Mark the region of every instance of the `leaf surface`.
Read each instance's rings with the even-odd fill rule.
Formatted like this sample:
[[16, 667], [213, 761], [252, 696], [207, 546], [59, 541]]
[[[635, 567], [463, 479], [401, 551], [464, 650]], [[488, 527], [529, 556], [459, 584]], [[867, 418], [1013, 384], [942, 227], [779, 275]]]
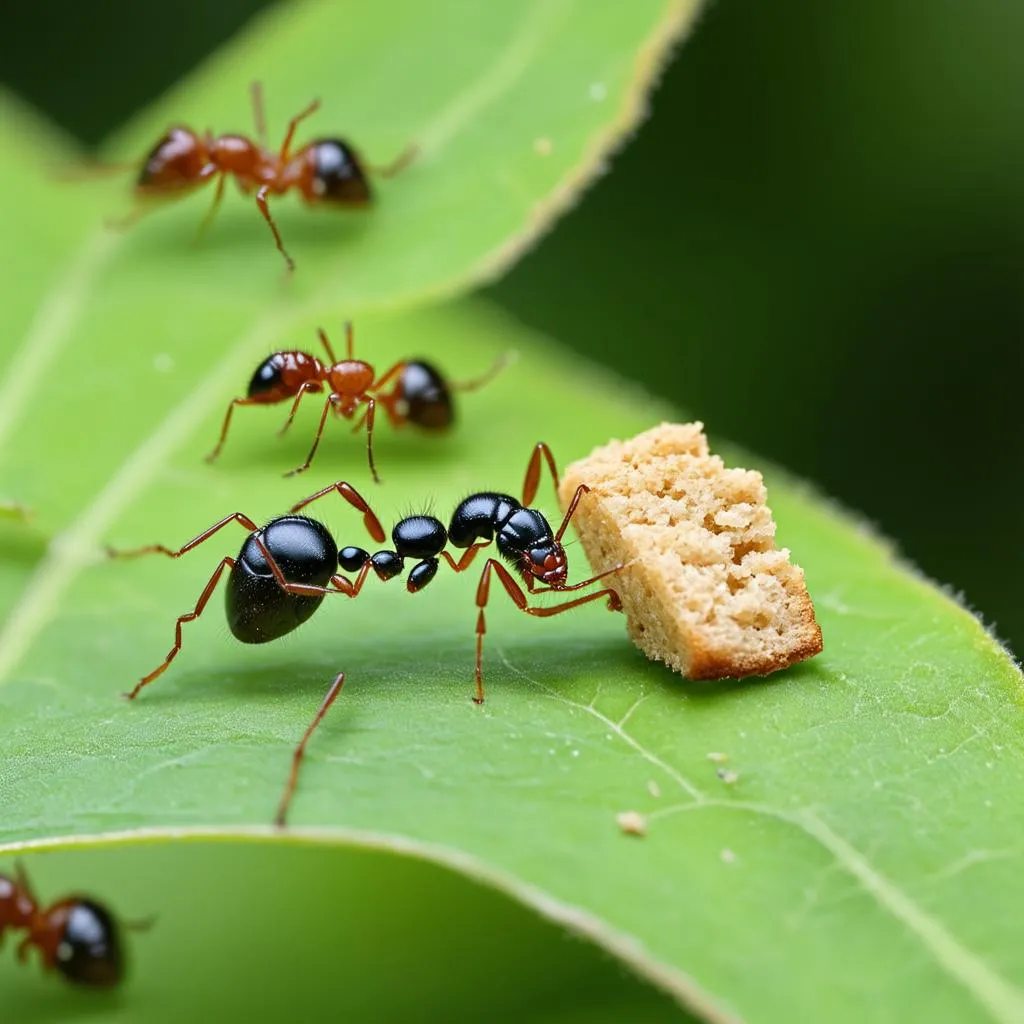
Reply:
[[[179, 543], [230, 510], [265, 518], [329, 480], [328, 464], [364, 480], [361, 442], [334, 430], [310, 479], [283, 481], [274, 475], [305, 449], [301, 440], [271, 441], [265, 410], [250, 410], [219, 473], [199, 462], [200, 438], [215, 431], [219, 410], [212, 398], [170, 410], [169, 462], [155, 473], [136, 455], [77, 517], [24, 590], [1, 644], [0, 713], [6, 723], [2, 840], [62, 845], [61, 836], [210, 834], [263, 828], [273, 813], [291, 750], [334, 672], [348, 672], [347, 688], [313, 743], [291, 821], [308, 838], [418, 852], [504, 890], [594, 938], [711, 1018], [773, 1021], [827, 1014], [830, 1019], [1019, 1019], [1020, 921], [1001, 912], [1019, 890], [1020, 676], [1005, 654], [968, 613], [894, 562], [888, 550], [776, 472], [768, 476], [781, 539], [805, 568], [820, 614], [827, 650], [816, 660], [766, 681], [693, 685], [644, 660], [626, 639], [620, 619], [594, 606], [555, 620], [530, 620], [496, 600], [489, 614], [486, 706], [471, 705], [473, 580], [442, 573], [421, 596], [378, 584], [353, 602], [341, 598], [282, 643], [248, 649], [230, 641], [215, 603], [201, 622], [186, 627], [186, 648], [174, 667], [131, 707], [115, 698], [168, 649], [174, 615], [189, 608], [220, 556], [235, 552], [241, 537], [229, 535], [182, 560], [83, 564], [68, 537], [92, 541], [91, 524], [111, 523], [94, 541]], [[514, 346], [521, 358], [486, 390], [464, 398], [464, 429], [442, 441], [380, 432], [383, 486], [366, 490], [385, 523], [428, 502], [443, 517], [457, 498], [477, 488], [517, 489], [531, 442], [543, 431], [564, 461], [611, 435], [633, 434], [665, 413], [482, 307], [365, 318], [360, 327], [390, 356], [418, 343], [460, 368]], [[327, 502], [323, 515], [341, 542], [364, 541], [357, 515]], [[646, 838], [622, 835], [615, 820], [626, 809], [648, 816]], [[138, 446], [145, 453], [168, 428], [165, 419]], [[536, 385], [539, 375], [558, 384], [557, 397]]]
[[[1024, 1016], [1021, 870], [1021, 675], [973, 617], [901, 566], [885, 547], [777, 471], [768, 476], [781, 539], [806, 569], [826, 638], [822, 657], [764, 682], [693, 685], [644, 660], [627, 641], [621, 620], [595, 606], [548, 622], [525, 618], [496, 599], [489, 617], [486, 706], [471, 705], [474, 579], [442, 573], [422, 596], [374, 584], [355, 603], [338, 598], [291, 638], [262, 648], [233, 643], [213, 602], [172, 669], [133, 706], [116, 698], [167, 651], [175, 616], [191, 607], [219, 557], [237, 551], [241, 530], [179, 561], [105, 562], [101, 544], [180, 543], [229, 511], [266, 519], [338, 475], [352, 478], [387, 522], [430, 505], [441, 518], [472, 489], [517, 489], [531, 444], [548, 439], [563, 462], [672, 414], [477, 304], [406, 313], [398, 307], [464, 286], [493, 270], [544, 222], [626, 121], [660, 49], [690, 7], [634, 4], [593, 8], [570, 4], [479, 5], [486, 24], [445, 5], [428, 26], [411, 3], [385, 24], [326, 33], [316, 5], [273, 15], [124, 136], [115, 148], [136, 153], [170, 116], [234, 127], [249, 77], [264, 79], [275, 122], [307, 101], [312, 76], [330, 114], [377, 159], [416, 139], [423, 157], [383, 189], [380, 208], [361, 222], [280, 205], [280, 225], [300, 265], [288, 288], [256, 212], [235, 200], [198, 251], [187, 246], [202, 206], [190, 200], [121, 236], [95, 227], [113, 192], [49, 184], [39, 167], [66, 152], [15, 111], [20, 145], [0, 148], [0, 187], [17, 197], [0, 253], [17, 272], [1, 278], [0, 480], [54, 540], [10, 522], [0, 531], [0, 720], [3, 724], [0, 849], [104, 847], [144, 837], [264, 837], [295, 744], [335, 671], [347, 671], [346, 690], [315, 739], [292, 814], [298, 840], [424, 857], [492, 886], [592, 938], [711, 1020], [1021, 1020]], [[472, 378], [510, 348], [521, 357], [492, 384], [461, 402], [461, 429], [441, 440], [379, 430], [380, 488], [368, 484], [361, 441], [332, 423], [314, 470], [296, 481], [279, 478], [306, 453], [312, 409], [278, 442], [279, 411], [242, 410], [220, 465], [203, 465], [225, 405], [270, 348], [311, 346], [315, 326], [357, 312], [359, 349], [381, 365], [408, 355], [429, 354], [454, 378]], [[188, 975], [188, 959], [161, 956], [159, 931], [127, 1002], [110, 1007], [111, 1020], [160, 1003], [168, 981]], [[173, 913], [193, 893], [245, 890], [221, 864], [222, 889], [168, 885], [168, 937], [195, 935], [203, 921]], [[122, 880], [110, 858], [103, 892], [149, 911], [159, 873]], [[322, 512], [339, 540], [363, 542], [357, 517], [340, 505]], [[622, 835], [616, 816], [631, 809], [647, 816], [646, 838]], [[479, 38], [484, 56], [456, 44], [467, 32]], [[352, 927], [375, 913], [360, 903]]]

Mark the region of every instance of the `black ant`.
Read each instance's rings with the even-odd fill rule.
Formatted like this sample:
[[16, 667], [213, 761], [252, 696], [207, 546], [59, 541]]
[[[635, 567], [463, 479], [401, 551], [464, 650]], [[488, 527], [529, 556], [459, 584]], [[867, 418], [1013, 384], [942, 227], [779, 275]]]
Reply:
[[375, 466], [372, 444], [376, 407], [380, 403], [394, 428], [409, 422], [430, 432], [441, 431], [449, 427], [455, 418], [451, 391], [472, 391], [484, 386], [501, 370], [508, 360], [503, 356], [481, 377], [465, 382], [449, 384], [431, 364], [421, 360], [400, 360], [378, 378], [372, 364], [353, 358], [353, 324], [345, 322], [346, 359], [339, 361], [324, 330], [318, 328], [318, 335], [330, 361], [327, 365], [311, 354], [301, 351], [279, 351], [271, 355], [258, 366], [249, 383], [246, 396], [233, 399], [227, 407], [218, 442], [206, 458], [209, 463], [218, 457], [226, 440], [234, 409], [238, 406], [274, 404], [293, 399], [288, 418], [278, 433], [282, 436], [291, 426], [304, 394], [328, 392], [312, 447], [304, 463], [286, 474], [290, 476], [308, 469], [317, 451], [329, 412], [350, 420], [362, 409], [353, 431], [366, 428], [368, 462], [374, 481], [381, 482]]
[[269, 226], [290, 271], [295, 263], [284, 247], [267, 202], [269, 195], [282, 195], [295, 188], [307, 204], [343, 207], [367, 207], [373, 200], [366, 172], [389, 178], [404, 169], [416, 155], [415, 147], [409, 147], [390, 164], [376, 168], [365, 164], [352, 146], [340, 138], [319, 138], [308, 143], [293, 153], [290, 149], [297, 126], [321, 107], [316, 99], [290, 121], [280, 148], [275, 154], [268, 145], [261, 85], [256, 82], [250, 87], [258, 142], [238, 133], [215, 136], [209, 131], [201, 135], [186, 126], [172, 126], [145, 157], [134, 188], [137, 204], [135, 210], [117, 224], [127, 227], [150, 209], [149, 200], [181, 197], [217, 178], [213, 205], [201, 224], [200, 235], [213, 220], [223, 196], [226, 179], [232, 175], [242, 194], [254, 194], [257, 207]]
[[[372, 571], [383, 582], [403, 573], [406, 559], [415, 559], [405, 587], [412, 594], [431, 583], [442, 559], [455, 573], [467, 570], [479, 551], [494, 542], [499, 556], [509, 562], [530, 594], [579, 591], [622, 569], [619, 564], [576, 584], [567, 584], [568, 560], [561, 540], [587, 487], [579, 485], [557, 530], [553, 530], [541, 511], [528, 507], [537, 493], [543, 457], [558, 488], [558, 476], [554, 459], [546, 443], [536, 444], [526, 470], [521, 501], [501, 492], [472, 493], [456, 507], [448, 527], [432, 516], [416, 515], [401, 519], [392, 530], [393, 548], [371, 553], [354, 545], [339, 548], [327, 528], [318, 521], [295, 514], [326, 495], [336, 493], [362, 514], [365, 528], [378, 545], [386, 539], [379, 520], [362, 496], [346, 481], [331, 484], [294, 505], [288, 515], [277, 517], [262, 527], [240, 512], [227, 516], [178, 549], [154, 545], [130, 551], [107, 550], [114, 557], [131, 557], [154, 552], [178, 559], [233, 522], [250, 531], [237, 557], [223, 557], [191, 610], [177, 618], [174, 644], [164, 660], [125, 696], [132, 700], [167, 669], [182, 648], [182, 625], [201, 615], [225, 570], [230, 570], [226, 590], [226, 618], [233, 635], [243, 643], [266, 643], [293, 631], [314, 613], [328, 593], [357, 597]], [[482, 668], [485, 610], [494, 576], [518, 608], [530, 616], [549, 617], [606, 597], [610, 610], [622, 610], [617, 593], [607, 587], [553, 606], [534, 607], [510, 571], [495, 558], [486, 558], [476, 590], [475, 704], [484, 703]], [[307, 743], [342, 688], [346, 674], [339, 671], [293, 754], [292, 766], [275, 821], [284, 824]], [[457, 561], [446, 549], [448, 544], [465, 549]], [[336, 572], [338, 567], [355, 575], [353, 580]]]
[[[79, 895], [68, 896], [42, 909], [33, 893], [23, 866], [17, 862], [13, 879], [0, 873], [0, 943], [6, 931], [24, 930], [28, 932], [16, 948], [19, 962], [26, 962], [30, 948], [37, 948], [45, 971], [57, 970], [74, 985], [91, 988], [111, 988], [120, 984], [124, 975], [124, 960], [118, 923], [105, 906], [90, 898]], [[135, 930], [146, 929], [152, 923], [148, 921], [125, 926]]]

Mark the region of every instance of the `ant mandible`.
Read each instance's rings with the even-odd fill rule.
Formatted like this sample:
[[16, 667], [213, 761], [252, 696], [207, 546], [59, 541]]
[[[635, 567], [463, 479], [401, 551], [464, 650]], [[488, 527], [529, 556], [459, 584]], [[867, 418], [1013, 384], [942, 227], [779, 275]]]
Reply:
[[136, 209], [118, 223], [120, 227], [132, 224], [150, 208], [148, 200], [180, 197], [217, 178], [213, 205], [199, 227], [201, 236], [210, 225], [222, 200], [227, 176], [233, 176], [242, 194], [255, 194], [256, 205], [269, 227], [290, 271], [294, 269], [294, 261], [286, 250], [268, 205], [268, 197], [296, 189], [307, 204], [343, 207], [366, 207], [373, 201], [367, 171], [387, 179], [404, 169], [417, 154], [414, 146], [407, 147], [392, 163], [377, 168], [366, 164], [350, 144], [339, 138], [318, 138], [292, 153], [291, 148], [297, 126], [320, 108], [318, 98], [290, 120], [281, 147], [275, 154], [268, 145], [261, 85], [253, 82], [251, 93], [258, 142], [238, 133], [215, 136], [209, 131], [201, 135], [186, 126], [172, 126], [145, 157], [134, 188]]
[[[385, 535], [378, 518], [360, 494], [344, 480], [331, 484], [294, 505], [288, 515], [277, 517], [261, 527], [241, 512], [226, 516], [177, 550], [159, 544], [128, 551], [107, 550], [114, 558], [156, 553], [179, 559], [233, 522], [249, 531], [237, 557], [223, 557], [202, 591], [193, 609], [176, 619], [174, 644], [164, 660], [124, 696], [132, 700], [167, 669], [182, 648], [182, 625], [200, 617], [225, 571], [230, 570], [225, 594], [227, 622], [234, 636], [243, 643], [266, 643], [293, 631], [317, 610], [327, 593], [358, 597], [371, 571], [384, 582], [403, 573], [406, 559], [415, 559], [406, 582], [407, 592], [416, 593], [432, 582], [442, 559], [455, 573], [467, 571], [478, 552], [494, 542], [498, 555], [510, 564], [530, 594], [579, 591], [624, 568], [619, 564], [578, 583], [568, 585], [568, 559], [561, 541], [587, 485], [579, 485], [557, 530], [553, 530], [541, 511], [530, 507], [538, 488], [543, 458], [558, 488], [558, 475], [553, 455], [545, 443], [535, 445], [525, 475], [521, 501], [499, 492], [477, 492], [458, 503], [448, 527], [430, 515], [413, 515], [398, 521], [391, 534], [394, 548], [371, 553], [355, 545], [339, 548], [324, 524], [297, 513], [326, 495], [336, 493], [362, 514], [364, 526], [376, 544], [384, 543]], [[527, 595], [510, 571], [495, 558], [486, 558], [476, 589], [475, 703], [483, 704], [483, 644], [491, 582], [495, 577], [518, 609], [531, 616], [549, 617], [606, 597], [612, 611], [622, 610], [616, 591], [606, 587], [552, 606], [531, 606]], [[308, 742], [344, 685], [345, 673], [339, 671], [293, 753], [292, 766], [274, 822], [283, 827]], [[457, 561], [446, 549], [448, 544], [465, 549]], [[339, 566], [355, 579], [336, 572]]]
[[[79, 895], [68, 896], [42, 909], [33, 893], [23, 866], [16, 862], [13, 878], [0, 874], [0, 943], [6, 931], [24, 930], [28, 932], [17, 947], [17, 959], [24, 964], [31, 948], [38, 949], [45, 971], [57, 970], [74, 985], [93, 988], [113, 988], [123, 980], [124, 960], [118, 923], [105, 906], [90, 898]], [[136, 929], [147, 928], [150, 921], [127, 926]]]
[[[282, 436], [291, 426], [302, 399], [307, 394], [328, 391], [312, 446], [304, 463], [284, 475], [292, 476], [308, 469], [317, 451], [328, 415], [332, 409], [338, 416], [350, 419], [363, 410], [352, 431], [366, 428], [368, 464], [374, 481], [380, 482], [374, 459], [372, 443], [376, 408], [379, 402], [393, 426], [397, 428], [409, 422], [430, 432], [441, 431], [450, 426], [455, 418], [451, 391], [473, 391], [487, 384], [508, 362], [507, 356], [500, 357], [485, 374], [473, 380], [449, 384], [431, 363], [421, 360], [400, 360], [377, 378], [373, 365], [353, 357], [353, 325], [347, 321], [344, 326], [346, 343], [346, 358], [339, 361], [324, 330], [318, 328], [318, 335], [330, 361], [328, 365], [305, 351], [277, 351], [258, 366], [249, 383], [246, 396], [233, 399], [228, 405], [217, 444], [205, 458], [209, 462], [217, 460], [226, 440], [234, 409], [239, 406], [275, 404], [293, 399], [289, 415], [277, 435]], [[390, 384], [394, 384], [389, 392], [383, 390]]]

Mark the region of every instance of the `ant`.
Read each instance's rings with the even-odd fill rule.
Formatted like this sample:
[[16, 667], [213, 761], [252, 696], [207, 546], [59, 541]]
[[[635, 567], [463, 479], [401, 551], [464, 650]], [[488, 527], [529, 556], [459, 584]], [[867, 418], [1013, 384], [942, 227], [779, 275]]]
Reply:
[[409, 164], [417, 153], [415, 147], [410, 146], [390, 164], [376, 168], [366, 164], [351, 145], [339, 138], [317, 138], [292, 153], [291, 147], [297, 126], [321, 107], [317, 98], [290, 120], [280, 149], [275, 154], [268, 146], [262, 89], [258, 81], [250, 86], [258, 142], [238, 133], [215, 136], [209, 131], [201, 135], [186, 126], [172, 126], [145, 157], [133, 191], [137, 200], [136, 209], [117, 224], [126, 228], [149, 210], [148, 200], [179, 197], [217, 178], [213, 205], [200, 226], [200, 237], [210, 225], [221, 202], [227, 177], [233, 175], [242, 194], [255, 194], [256, 205], [269, 227], [290, 272], [295, 263], [285, 248], [268, 206], [268, 195], [282, 195], [294, 188], [308, 205], [326, 204], [341, 207], [366, 207], [373, 201], [367, 171], [385, 178], [394, 176]]
[[[260, 363], [250, 381], [245, 397], [237, 397], [228, 404], [217, 445], [206, 457], [207, 463], [216, 460], [226, 440], [234, 409], [238, 406], [274, 404], [293, 399], [289, 416], [277, 435], [282, 436], [290, 427], [304, 395], [328, 391], [312, 447], [304, 463], [284, 475], [292, 476], [308, 469], [317, 451], [329, 412], [351, 420], [363, 406], [362, 414], [352, 430], [357, 431], [366, 425], [368, 466], [375, 482], [380, 483], [374, 460], [372, 441], [376, 407], [379, 402], [395, 428], [410, 422], [427, 431], [443, 431], [455, 420], [451, 391], [473, 391], [487, 384], [508, 362], [508, 356], [501, 356], [484, 375], [469, 381], [449, 385], [432, 364], [419, 360], [398, 361], [378, 378], [372, 365], [353, 356], [353, 324], [349, 321], [344, 324], [347, 357], [339, 362], [324, 329], [318, 328], [318, 335], [329, 359], [327, 364], [305, 351], [277, 351]], [[383, 393], [383, 389], [394, 382], [390, 392]]]
[[[542, 442], [535, 446], [525, 474], [521, 501], [501, 492], [476, 492], [458, 504], [447, 527], [431, 515], [414, 515], [400, 519], [391, 532], [393, 547], [372, 554], [356, 545], [339, 548], [324, 524], [298, 513], [324, 496], [336, 493], [362, 515], [364, 526], [377, 545], [386, 538], [379, 519], [362, 496], [348, 483], [342, 480], [321, 489], [262, 527], [240, 512], [225, 517], [176, 550], [157, 544], [129, 551], [106, 550], [115, 558], [155, 553], [179, 559], [233, 522], [249, 531], [237, 557], [222, 557], [191, 611], [176, 618], [174, 644], [164, 660], [124, 696], [132, 700], [167, 669], [182, 648], [182, 625], [200, 617], [225, 571], [230, 569], [226, 589], [226, 618], [232, 634], [243, 643], [265, 643], [291, 632], [313, 615], [327, 594], [358, 597], [371, 571], [383, 582], [402, 574], [406, 559], [415, 559], [406, 581], [407, 592], [416, 593], [431, 583], [442, 560], [456, 573], [467, 571], [479, 551], [494, 543], [499, 556], [510, 564], [530, 594], [579, 591], [624, 568], [619, 564], [578, 583], [567, 585], [568, 559], [561, 540], [588, 486], [579, 485], [556, 531], [539, 510], [530, 507], [538, 489], [543, 457], [558, 488], [558, 474], [551, 450]], [[494, 577], [520, 611], [532, 616], [549, 617], [606, 597], [610, 611], [622, 611], [616, 591], [606, 587], [552, 606], [531, 606], [522, 586], [502, 563], [493, 557], [485, 560], [476, 589], [475, 704], [484, 703], [482, 667], [486, 609]], [[343, 687], [345, 674], [339, 671], [297, 746], [274, 824], [283, 828], [308, 741]], [[448, 544], [464, 550], [457, 561], [447, 549]], [[353, 580], [337, 572], [338, 567], [355, 575]]]
[[[6, 930], [24, 929], [27, 933], [17, 948], [17, 959], [24, 964], [32, 947], [38, 949], [45, 971], [57, 970], [69, 981], [78, 986], [103, 989], [118, 986], [124, 977], [124, 960], [118, 923], [103, 905], [90, 898], [79, 895], [68, 896], [42, 909], [33, 893], [25, 871], [20, 862], [16, 862], [13, 878], [0, 873], [0, 943]], [[149, 928], [151, 921], [125, 925], [136, 931]]]

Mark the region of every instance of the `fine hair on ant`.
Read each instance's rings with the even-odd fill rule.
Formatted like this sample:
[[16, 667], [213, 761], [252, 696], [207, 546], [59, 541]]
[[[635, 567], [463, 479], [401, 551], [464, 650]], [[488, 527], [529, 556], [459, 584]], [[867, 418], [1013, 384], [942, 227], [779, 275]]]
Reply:
[[352, 421], [359, 414], [352, 432], [366, 428], [367, 459], [374, 482], [380, 482], [374, 459], [373, 442], [376, 408], [380, 404], [393, 427], [400, 428], [408, 422], [429, 433], [442, 432], [452, 425], [455, 415], [452, 391], [471, 392], [489, 383], [509, 361], [507, 356], [500, 357], [482, 376], [463, 382], [449, 383], [432, 364], [420, 359], [397, 361], [378, 377], [372, 364], [354, 358], [353, 325], [349, 320], [344, 325], [346, 350], [344, 359], [339, 360], [324, 329], [318, 329], [318, 336], [328, 358], [327, 364], [306, 351], [289, 350], [275, 352], [259, 364], [250, 380], [245, 397], [235, 397], [227, 407], [217, 444], [205, 458], [209, 463], [217, 459], [224, 447], [235, 407], [274, 404], [292, 400], [289, 415], [277, 434], [282, 437], [290, 427], [305, 395], [327, 391], [313, 443], [304, 463], [284, 475], [291, 476], [307, 470], [316, 454], [329, 413]]
[[200, 237], [212, 223], [223, 197], [226, 180], [231, 175], [244, 196], [255, 195], [255, 203], [269, 227], [290, 272], [295, 264], [285, 247], [268, 205], [268, 198], [296, 190], [307, 205], [343, 208], [365, 208], [374, 201], [368, 175], [390, 178], [405, 168], [416, 156], [416, 147], [408, 146], [392, 163], [382, 166], [369, 166], [348, 142], [338, 137], [317, 138], [292, 151], [292, 145], [297, 126], [321, 107], [317, 98], [289, 121], [281, 146], [276, 152], [269, 148], [261, 84], [256, 82], [250, 87], [257, 140], [241, 134], [214, 135], [209, 131], [201, 134], [186, 126], [174, 125], [158, 140], [143, 161], [134, 187], [135, 207], [128, 215], [112, 224], [127, 228], [152, 208], [152, 200], [177, 199], [216, 179], [217, 183], [212, 206], [199, 227]]
[[[298, 513], [327, 495], [337, 494], [362, 515], [364, 526], [375, 544], [384, 544], [385, 532], [368, 502], [348, 483], [341, 480], [317, 491], [262, 527], [241, 512], [228, 515], [176, 550], [159, 544], [122, 552], [107, 548], [112, 557], [129, 557], [157, 553], [177, 560], [235, 522], [249, 533], [236, 557], [223, 556], [205, 585], [193, 609], [176, 618], [174, 643], [164, 660], [124, 696], [133, 700], [168, 668], [182, 648], [182, 626], [200, 617], [226, 570], [226, 619], [233, 635], [243, 643], [265, 643], [291, 632], [313, 615], [328, 593], [357, 598], [371, 573], [384, 582], [403, 574], [407, 558], [414, 561], [406, 580], [406, 591], [413, 594], [428, 586], [443, 561], [456, 574], [468, 570], [479, 552], [492, 546], [513, 571], [492, 556], [485, 559], [475, 591], [476, 619], [475, 704], [485, 701], [482, 668], [487, 605], [494, 579], [522, 613], [545, 618], [606, 598], [609, 610], [622, 611], [618, 595], [609, 586], [548, 606], [530, 605], [530, 595], [581, 591], [624, 568], [618, 564], [572, 585], [568, 583], [568, 562], [562, 538], [588, 486], [579, 485], [558, 528], [554, 530], [540, 511], [532, 507], [545, 461], [558, 491], [558, 474], [551, 450], [542, 442], [535, 446], [527, 467], [520, 501], [508, 494], [487, 491], [472, 494], [457, 505], [447, 527], [434, 516], [418, 514], [402, 518], [391, 531], [392, 547], [371, 552], [354, 545], [340, 547], [323, 523]], [[345, 672], [338, 672], [293, 754], [292, 765], [274, 822], [283, 827], [308, 741], [344, 685]], [[446, 548], [464, 549], [456, 560]]]
[[138, 922], [119, 922], [103, 904], [89, 897], [78, 894], [67, 896], [46, 907], [41, 906], [34, 894], [23, 865], [16, 861], [13, 877], [0, 873], [0, 945], [6, 932], [24, 931], [25, 935], [17, 946], [16, 955], [19, 962], [26, 963], [30, 949], [36, 950], [46, 971], [56, 971], [75, 986], [106, 990], [120, 984], [125, 974], [125, 961], [120, 933], [121, 929], [146, 930], [153, 924], [152, 919]]

